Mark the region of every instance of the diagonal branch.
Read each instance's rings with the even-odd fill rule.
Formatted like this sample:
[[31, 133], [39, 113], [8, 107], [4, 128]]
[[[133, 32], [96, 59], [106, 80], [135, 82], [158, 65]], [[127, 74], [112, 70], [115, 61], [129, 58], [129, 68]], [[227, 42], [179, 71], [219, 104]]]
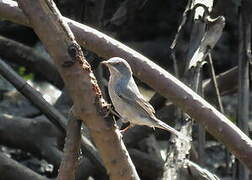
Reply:
[[108, 113], [109, 107], [102, 97], [101, 92], [90, 66], [84, 57], [80, 47], [76, 42], [74, 37], [69, 27], [62, 18], [61, 14], [56, 7], [53, 1], [49, 0], [36, 0], [32, 1], [28, 0], [18, 0], [19, 4], [27, 16], [34, 30], [46, 47], [63, 79], [74, 104], [74, 114], [86, 124], [101, 156], [108, 173], [109, 173], [111, 179], [129, 179], [134, 180], [139, 179], [138, 175], [119, 133], [111, 116], [104, 119]]
[[[158, 92], [165, 97], [168, 98], [199, 123], [205, 127], [207, 131], [220, 141], [224, 143], [231, 152], [251, 170], [252, 170], [252, 140], [246, 135], [221, 113], [177, 79], [169, 73], [142, 55], [108, 36], [89, 27], [66, 18], [64, 19], [70, 26], [78, 41], [85, 47], [103, 57], [107, 58], [115, 56], [119, 56], [125, 58], [130, 64], [136, 76], [149, 85]], [[28, 21], [22, 12], [13, 1], [6, 1], [4, 2], [0, 2], [0, 16], [13, 21], [14, 22], [28, 25]], [[81, 86], [75, 87], [84, 92], [86, 91], [80, 89]], [[46, 25], [40, 28], [45, 30]], [[40, 19], [38, 22], [43, 23]], [[36, 11], [33, 15], [38, 13]], [[58, 36], [54, 36], [53, 39]]]

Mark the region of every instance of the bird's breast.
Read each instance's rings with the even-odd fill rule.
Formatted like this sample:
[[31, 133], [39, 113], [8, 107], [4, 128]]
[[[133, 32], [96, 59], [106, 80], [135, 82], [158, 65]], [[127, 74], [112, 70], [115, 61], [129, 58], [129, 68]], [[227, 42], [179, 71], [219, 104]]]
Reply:
[[[136, 114], [135, 115], [135, 110], [127, 103], [120, 97], [119, 97], [118, 93], [119, 88], [123, 88], [122, 86], [120, 81], [113, 81], [113, 79], [110, 79], [108, 86], [109, 95], [113, 105], [115, 109], [120, 115], [124, 120], [129, 121], [134, 118], [135, 118]], [[119, 87], [118, 89], [118, 85]]]

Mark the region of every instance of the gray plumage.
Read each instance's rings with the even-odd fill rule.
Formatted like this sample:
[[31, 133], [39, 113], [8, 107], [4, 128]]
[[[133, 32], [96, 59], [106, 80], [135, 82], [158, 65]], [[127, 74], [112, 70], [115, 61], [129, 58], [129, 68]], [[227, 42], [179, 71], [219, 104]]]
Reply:
[[132, 76], [132, 72], [129, 64], [123, 59], [118, 57], [114, 57], [106, 61], [101, 62], [106, 65], [110, 72], [110, 76], [108, 86], [109, 94], [116, 111], [118, 112], [121, 117], [123, 122], [129, 122], [134, 125], [145, 125], [153, 128], [155, 127], [163, 129], [169, 131], [177, 136], [182, 139], [189, 140], [189, 138], [184, 135], [168, 125], [156, 118], [154, 114], [155, 112], [154, 108], [144, 99], [139, 90]]

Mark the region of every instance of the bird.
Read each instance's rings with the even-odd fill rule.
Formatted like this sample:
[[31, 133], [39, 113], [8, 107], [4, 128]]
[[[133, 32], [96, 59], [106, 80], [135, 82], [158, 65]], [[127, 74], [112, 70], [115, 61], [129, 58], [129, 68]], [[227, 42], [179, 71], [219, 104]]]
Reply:
[[108, 89], [109, 95], [115, 110], [119, 114], [121, 119], [124, 123], [128, 122], [132, 125], [143, 125], [148, 126], [154, 128], [158, 128], [163, 129], [170, 132], [174, 134], [181, 139], [188, 141], [190, 141], [190, 138], [178, 131], [168, 125], [160, 120], [155, 116], [155, 111], [151, 104], [147, 101], [144, 98], [140, 92], [133, 78], [133, 74], [130, 66], [127, 61], [119, 57], [114, 57], [104, 61], [100, 62], [104, 65], [106, 65], [110, 73], [108, 85]]

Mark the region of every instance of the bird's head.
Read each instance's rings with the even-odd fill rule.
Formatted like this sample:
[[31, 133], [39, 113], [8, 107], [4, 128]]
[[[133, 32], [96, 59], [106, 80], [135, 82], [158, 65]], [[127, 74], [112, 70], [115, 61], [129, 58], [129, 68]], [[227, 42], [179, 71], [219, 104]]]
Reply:
[[111, 74], [118, 75], [127, 76], [131, 76], [132, 74], [132, 72], [130, 66], [127, 62], [127, 61], [121, 58], [117, 57], [113, 57], [106, 61], [103, 61], [102, 64], [105, 64], [108, 68]]

